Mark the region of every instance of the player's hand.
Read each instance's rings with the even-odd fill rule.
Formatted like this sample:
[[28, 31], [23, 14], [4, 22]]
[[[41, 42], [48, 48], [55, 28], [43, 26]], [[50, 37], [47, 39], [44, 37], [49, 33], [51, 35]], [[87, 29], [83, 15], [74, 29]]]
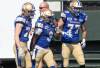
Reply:
[[83, 38], [81, 44], [82, 48], [85, 48], [86, 46], [86, 40], [84, 39]]
[[22, 47], [19, 47], [18, 49], [18, 53], [19, 57], [24, 57], [25, 55], [25, 53]]
[[60, 28], [58, 27], [56, 27], [56, 33], [61, 33], [62, 32]]

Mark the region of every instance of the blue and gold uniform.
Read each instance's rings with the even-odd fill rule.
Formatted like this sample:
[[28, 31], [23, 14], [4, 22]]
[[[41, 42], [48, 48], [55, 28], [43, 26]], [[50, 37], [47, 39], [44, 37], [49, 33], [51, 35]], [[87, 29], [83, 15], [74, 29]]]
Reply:
[[81, 33], [79, 33], [81, 25], [84, 24], [84, 23], [87, 19], [87, 15], [83, 12], [78, 13], [78, 15], [77, 16], [73, 16], [71, 12], [66, 10], [66, 12], [65, 10], [63, 14], [62, 12], [62, 16], [60, 16], [65, 18], [63, 29], [62, 36], [62, 42], [66, 43], [70, 42], [69, 43], [79, 42], [79, 37], [80, 39], [79, 35], [80, 36], [79, 34]]
[[[36, 68], [37, 68], [39, 63], [41, 60], [42, 59], [44, 58], [45, 62], [46, 62], [48, 67], [50, 68], [54, 67], [52, 68], [55, 68], [55, 63], [54, 59], [53, 54], [50, 48], [49, 49], [50, 44], [55, 32], [55, 25], [53, 21], [54, 19], [51, 17], [50, 17], [46, 19], [45, 19], [41, 17], [37, 20], [35, 29], [34, 34], [38, 35], [38, 37], [35, 43], [34, 53], [33, 56], [35, 56], [36, 66]], [[34, 38], [34, 35], [33, 36]]]
[[27, 2], [22, 5], [21, 14], [18, 16], [16, 18], [14, 22], [15, 27], [14, 34], [14, 42], [15, 40], [14, 45], [14, 50], [16, 63], [16, 67], [19, 68], [32, 68], [31, 56], [30, 55], [27, 45], [27, 43], [29, 39], [29, 37], [28, 37], [30, 32], [32, 28], [32, 19], [34, 16], [35, 12], [35, 8], [33, 4], [29, 2]]
[[36, 28], [35, 33], [37, 33], [39, 29], [41, 32], [41, 33], [37, 41], [36, 40], [36, 45], [37, 45], [43, 48], [48, 48], [49, 46], [53, 36], [55, 32], [55, 26], [53, 22], [47, 22], [49, 21], [45, 22], [44, 21], [42, 18], [39, 18], [36, 23]]
[[64, 23], [63, 26], [61, 38], [62, 44], [62, 50], [63, 64], [64, 67], [68, 67], [69, 63], [69, 57], [71, 53], [75, 58], [80, 66], [84, 66], [85, 64], [84, 53], [83, 53], [81, 45], [79, 41], [80, 41], [80, 31], [83, 26], [87, 20], [87, 15], [82, 11], [75, 13], [70, 12], [72, 11], [66, 10], [61, 14], [61, 16], [62, 18]]
[[21, 15], [19, 16], [17, 16], [15, 20], [15, 26], [16, 28], [16, 24], [22, 24], [23, 26], [19, 35], [20, 45], [22, 48], [24, 52], [25, 52], [27, 53], [23, 53], [24, 56], [25, 57], [21, 59], [19, 56], [20, 51], [19, 50], [16, 43], [15, 42], [14, 51], [15, 55], [17, 58], [16, 57], [16, 62], [17, 68], [19, 66], [28, 68], [32, 67], [30, 54], [27, 48], [27, 43], [29, 39], [28, 35], [29, 37], [29, 33], [32, 27], [32, 23], [30, 22], [32, 22], [30, 17], [25, 16]]

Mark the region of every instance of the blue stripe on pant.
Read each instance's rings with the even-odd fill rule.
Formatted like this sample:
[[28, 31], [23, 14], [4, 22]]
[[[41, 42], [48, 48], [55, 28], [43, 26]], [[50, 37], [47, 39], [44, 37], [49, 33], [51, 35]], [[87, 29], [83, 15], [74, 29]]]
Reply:
[[[32, 61], [32, 68], [35, 68], [35, 59]], [[35, 52], [35, 58], [36, 56], [38, 49], [36, 49]]]
[[17, 54], [16, 52], [17, 56], [17, 60], [18, 66], [21, 66], [21, 60], [18, 55], [18, 48], [16, 46], [16, 50]]

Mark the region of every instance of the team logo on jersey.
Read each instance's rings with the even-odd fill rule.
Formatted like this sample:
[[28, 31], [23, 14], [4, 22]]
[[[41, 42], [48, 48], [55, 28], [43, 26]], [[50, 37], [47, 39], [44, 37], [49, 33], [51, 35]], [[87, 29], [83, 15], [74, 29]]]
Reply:
[[67, 20], [70, 21], [73, 19], [71, 17], [67, 17]]
[[75, 21], [71, 20], [70, 23], [77, 23], [77, 24], [81, 22], [77, 21]]

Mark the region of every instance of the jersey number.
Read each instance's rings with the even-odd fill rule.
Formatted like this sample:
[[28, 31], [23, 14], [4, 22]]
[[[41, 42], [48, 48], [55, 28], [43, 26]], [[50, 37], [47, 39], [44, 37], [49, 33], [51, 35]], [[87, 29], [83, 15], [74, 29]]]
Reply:
[[69, 29], [66, 34], [70, 37], [71, 37], [72, 39], [73, 35], [72, 33], [73, 29], [75, 29], [74, 33], [77, 34], [78, 34], [80, 26], [81, 25], [75, 24], [68, 24]]

